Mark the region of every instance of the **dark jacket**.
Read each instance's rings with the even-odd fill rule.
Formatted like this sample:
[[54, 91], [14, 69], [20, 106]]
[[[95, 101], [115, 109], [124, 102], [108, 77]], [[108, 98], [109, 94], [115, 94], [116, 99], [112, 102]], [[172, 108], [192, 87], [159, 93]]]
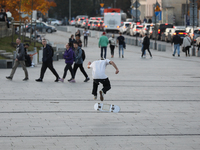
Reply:
[[149, 48], [150, 42], [150, 38], [149, 40], [148, 36], [145, 36], [145, 37], [142, 44], [143, 44], [144, 48]]
[[69, 41], [70, 44], [71, 42], [73, 47], [73, 43], [77, 40], [73, 39], [70, 38]]
[[16, 50], [16, 57], [18, 60], [19, 61], [24, 61], [25, 59], [25, 53], [23, 43], [19, 43], [21, 44], [17, 45]]
[[54, 61], [53, 60], [52, 56], [53, 58], [53, 54], [52, 50], [48, 44], [47, 44], [45, 48], [43, 46], [43, 58], [42, 59], [43, 63], [46, 63]]
[[65, 63], [68, 64], [73, 64], [74, 59], [74, 55], [75, 55], [73, 50], [72, 49], [71, 47], [69, 50], [66, 50], [63, 56], [64, 60], [65, 58]]
[[173, 36], [173, 38], [172, 43], [177, 44], [181, 44], [182, 43], [181, 38], [177, 35]]

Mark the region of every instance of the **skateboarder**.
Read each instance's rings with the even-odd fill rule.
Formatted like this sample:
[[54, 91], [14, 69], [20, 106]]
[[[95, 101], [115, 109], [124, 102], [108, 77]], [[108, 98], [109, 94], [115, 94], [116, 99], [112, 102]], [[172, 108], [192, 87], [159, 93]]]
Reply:
[[92, 68], [93, 69], [92, 73], [93, 79], [93, 88], [92, 93], [94, 96], [95, 101], [97, 98], [97, 92], [99, 83], [103, 84], [103, 89], [99, 91], [100, 96], [100, 100], [103, 101], [104, 99], [104, 93], [105, 95], [107, 91], [111, 89], [111, 87], [110, 82], [108, 78], [105, 74], [105, 70], [107, 65], [111, 64], [116, 70], [115, 74], [118, 74], [119, 72], [119, 71], [115, 63], [114, 62], [107, 59], [103, 60], [97, 60], [91, 63], [90, 61], [88, 64], [88, 69]]

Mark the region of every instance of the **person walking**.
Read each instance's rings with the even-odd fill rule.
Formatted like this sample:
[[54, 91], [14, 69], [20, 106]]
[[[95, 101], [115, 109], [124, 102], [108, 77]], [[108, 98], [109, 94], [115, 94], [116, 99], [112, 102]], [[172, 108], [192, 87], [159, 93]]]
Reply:
[[[141, 40], [140, 38], [139, 42], [142, 46], [141, 48], [141, 52], [143, 52], [143, 48], [144, 46], [143, 45], [144, 37], [146, 36], [142, 35]], [[146, 52], [145, 50], [143, 57], [146, 57]]]
[[[90, 80], [90, 79], [84, 69], [83, 66], [82, 51], [80, 47], [79, 47], [77, 42], [74, 43], [75, 55], [75, 62], [73, 67], [74, 75], [74, 80], [75, 78], [76, 72], [78, 68], [79, 68], [85, 77], [84, 83], [85, 82], [86, 82]], [[69, 80], [67, 81], [69, 81], [73, 80], [71, 79]]]
[[124, 48], [125, 40], [124, 35], [123, 37], [121, 32], [119, 33], [120, 35], [121, 36], [117, 37], [117, 42], [119, 45], [119, 59], [121, 56], [121, 54], [120, 54], [122, 50], [122, 58], [124, 58]]
[[106, 34], [104, 31], [101, 37], [100, 37], [98, 45], [99, 45], [99, 48], [101, 48], [101, 52], [100, 56], [102, 60], [103, 58], [103, 50], [104, 52], [104, 57], [106, 60], [107, 46], [109, 42], [107, 36], [105, 36]]
[[72, 65], [74, 61], [74, 54], [71, 43], [67, 43], [69, 44], [66, 44], [66, 50], [63, 56], [65, 60], [66, 65], [64, 69], [64, 71], [63, 78], [61, 79], [59, 79], [59, 81], [64, 82], [64, 80], [67, 74], [68, 69], [69, 70], [71, 74], [71, 78], [70, 82], [75, 82], [74, 77], [74, 73], [72, 67]]
[[49, 68], [51, 71], [56, 77], [55, 83], [56, 82], [58, 82], [60, 78], [58, 74], [54, 68], [53, 65], [53, 51], [52, 47], [49, 47], [51, 46], [47, 44], [46, 39], [44, 39], [42, 40], [43, 48], [43, 54], [42, 63], [43, 61], [40, 74], [40, 78], [39, 78], [34, 81], [41, 82], [42, 82], [47, 68]]
[[16, 50], [16, 58], [14, 62], [14, 63], [10, 76], [5, 77], [10, 80], [12, 80], [12, 79], [19, 64], [21, 65], [23, 69], [25, 74], [25, 79], [24, 77], [23, 81], [27, 81], [29, 79], [28, 74], [28, 72], [26, 68], [25, 61], [25, 55], [24, 46], [22, 42], [21, 44], [21, 40], [22, 39], [18, 38], [16, 40], [17, 45]]
[[85, 28], [83, 32], [84, 38], [84, 47], [87, 47], [88, 41], [89, 31]]
[[115, 73], [118, 74], [119, 72], [118, 68], [114, 62], [109, 60], [110, 59], [107, 59], [103, 60], [98, 60], [91, 62], [93, 63], [89, 62], [88, 65], [88, 69], [92, 68], [93, 85], [92, 95], [93, 93], [95, 101], [97, 98], [97, 92], [99, 83], [103, 84], [103, 88], [99, 91], [100, 96], [100, 100], [103, 101], [104, 99], [104, 94], [105, 94], [111, 89], [111, 85], [108, 77], [105, 73], [105, 70], [107, 65], [111, 65], [116, 69]]
[[145, 36], [143, 40], [143, 44], [142, 42], [143, 45], [141, 58], [143, 58], [144, 53], [145, 55], [145, 50], [147, 49], [151, 58], [152, 58], [152, 56], [151, 52], [149, 48], [150, 42], [150, 40], [146, 32], [145, 35]]
[[76, 39], [78, 36], [79, 40], [81, 36], [80, 32], [79, 28], [75, 34]]
[[173, 36], [173, 41], [172, 39], [171, 45], [174, 44], [174, 54], [173, 52], [172, 56], [176, 56], [175, 55], [177, 49], [178, 57], [180, 57], [180, 47], [181, 39], [177, 34]]
[[69, 43], [71, 43], [72, 47], [72, 49], [74, 49], [73, 44], [76, 40], [75, 41], [74, 36], [73, 33], [69, 39]]
[[116, 45], [116, 41], [113, 33], [112, 37], [109, 38], [110, 48], [111, 54], [111, 58], [115, 57], [114, 56], [114, 50]]
[[[185, 50], [186, 58], [188, 54], [188, 56], [190, 56], [190, 52], [191, 42], [192, 42], [189, 36], [187, 35], [189, 34], [186, 34], [183, 40], [183, 47]], [[197, 44], [198, 46], [198, 43]]]

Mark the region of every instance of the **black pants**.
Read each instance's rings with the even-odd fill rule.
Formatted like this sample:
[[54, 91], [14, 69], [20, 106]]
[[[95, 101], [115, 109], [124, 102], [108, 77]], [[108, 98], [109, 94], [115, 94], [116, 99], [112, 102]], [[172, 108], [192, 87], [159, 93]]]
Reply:
[[97, 92], [99, 83], [103, 84], [103, 89], [102, 90], [105, 95], [107, 91], [111, 89], [111, 87], [110, 82], [108, 78], [104, 79], [93, 79], [93, 87], [92, 94], [95, 96], [97, 96]]
[[149, 49], [149, 47], [147, 47], [143, 46], [142, 52], [142, 56], [141, 56], [142, 58], [144, 54], [146, 49], [148, 50], [150, 57], [152, 57], [152, 55]]
[[84, 36], [84, 46], [88, 47], [87, 46], [88, 40], [88, 36]]
[[114, 45], [110, 45], [111, 55], [114, 55], [114, 51], [115, 47]]
[[32, 64], [31, 59], [29, 55], [25, 55], [25, 61], [26, 67], [30, 67]]
[[59, 79], [59, 76], [53, 66], [53, 62], [46, 62], [48, 63], [43, 63], [42, 66], [40, 75], [40, 79], [43, 79], [45, 73], [47, 68], [49, 68], [51, 71], [56, 77], [56, 79]]
[[190, 47], [191, 46], [186, 46], [188, 47], [185, 47], [185, 51], [186, 57], [187, 55], [190, 56], [189, 52], [191, 51], [189, 51]]
[[65, 78], [67, 74], [68, 69], [69, 70], [71, 74], [71, 78], [74, 79], [74, 73], [72, 68], [72, 64], [66, 64], [65, 68], [64, 69], [63, 79], [65, 79]]
[[74, 78], [75, 78], [76, 72], [78, 68], [79, 68], [85, 77], [86, 79], [88, 76], [83, 67], [83, 64], [77, 64], [75, 63], [73, 67], [74, 74]]

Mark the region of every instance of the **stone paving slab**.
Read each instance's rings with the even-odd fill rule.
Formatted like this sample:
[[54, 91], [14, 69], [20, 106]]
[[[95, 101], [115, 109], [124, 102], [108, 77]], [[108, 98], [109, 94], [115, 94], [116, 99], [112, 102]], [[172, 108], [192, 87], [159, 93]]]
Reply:
[[[18, 68], [12, 81], [9, 81], [4, 78], [10, 74], [11, 69], [0, 69], [0, 76], [0, 145], [2, 150], [12, 149], [17, 150], [26, 150], [30, 149], [45, 150], [65, 149], [70, 150], [89, 150], [104, 149], [109, 150], [113, 149], [142, 150], [181, 150], [185, 149], [190, 150], [198, 150], [200, 146], [200, 122], [199, 115], [200, 111], [199, 74], [199, 67], [200, 59], [197, 57], [190, 57], [186, 58], [182, 52], [180, 58], [171, 56], [170, 45], [165, 53], [152, 50], [153, 59], [149, 58], [148, 53], [146, 59], [140, 59], [141, 51], [140, 47], [136, 47], [128, 45], [125, 51], [125, 59], [118, 58], [118, 49], [115, 50], [115, 57], [111, 59], [108, 47], [108, 58], [114, 61], [119, 68], [120, 73], [115, 76], [115, 69], [110, 66], [107, 67], [106, 73], [110, 78], [112, 89], [105, 96], [105, 103], [111, 103], [121, 106], [121, 112], [117, 114], [109, 113], [101, 113], [94, 111], [93, 107], [94, 103], [100, 100], [94, 101], [91, 94], [92, 86], [92, 79], [87, 83], [83, 82], [84, 78], [78, 69], [75, 84], [66, 82], [62, 83], [54, 83], [55, 78], [49, 70], [45, 73], [44, 82], [40, 83], [35, 82], [40, 73], [41, 63], [33, 68], [28, 68], [30, 80], [23, 83], [24, 73], [22, 68]], [[95, 38], [89, 38], [89, 43], [88, 47], [84, 49], [86, 53], [86, 60], [83, 64], [90, 78], [91, 76], [91, 70], [86, 69], [87, 62], [99, 59], [100, 55], [100, 50], [97, 45], [98, 40]], [[71, 34], [59, 31], [52, 34], [47, 34], [46, 38], [55, 43], [53, 44], [65, 44], [68, 40]], [[65, 65], [64, 60], [60, 60], [53, 63], [60, 76], [62, 76]], [[68, 72], [66, 80], [70, 77]]]

